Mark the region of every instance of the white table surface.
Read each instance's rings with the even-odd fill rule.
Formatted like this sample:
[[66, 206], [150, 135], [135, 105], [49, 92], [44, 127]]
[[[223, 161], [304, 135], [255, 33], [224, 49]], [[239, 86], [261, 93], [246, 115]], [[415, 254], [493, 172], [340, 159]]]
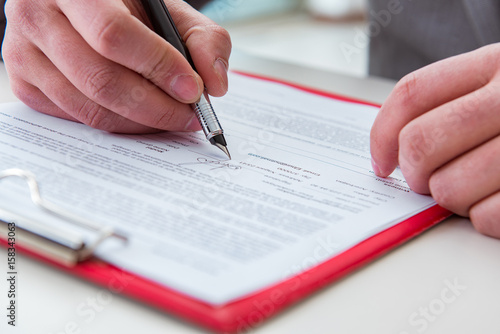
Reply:
[[[452, 217], [434, 228], [351, 275], [333, 284], [274, 317], [252, 332], [257, 334], [324, 333], [455, 333], [500, 333], [500, 241], [482, 235], [476, 232], [466, 218]], [[119, 295], [113, 295], [111, 300], [98, 301], [103, 292], [101, 288], [38, 263], [24, 256], [18, 256], [18, 325], [15, 329], [6, 325], [6, 251], [2, 248], [0, 254], [0, 300], [0, 333], [53, 334], [86, 333], [99, 334], [118, 333], [178, 334], [207, 333], [202, 329], [195, 327], [145, 305]], [[376, 79], [360, 79], [317, 70], [313, 70], [248, 56], [235, 52], [230, 67], [303, 83], [323, 89], [376, 102], [384, 101], [394, 83]], [[3, 64], [0, 68], [0, 102], [16, 100], [9, 89]], [[93, 317], [88, 314], [82, 315], [81, 310], [89, 310], [96, 300]], [[458, 290], [449, 290], [449, 284], [458, 285]]]

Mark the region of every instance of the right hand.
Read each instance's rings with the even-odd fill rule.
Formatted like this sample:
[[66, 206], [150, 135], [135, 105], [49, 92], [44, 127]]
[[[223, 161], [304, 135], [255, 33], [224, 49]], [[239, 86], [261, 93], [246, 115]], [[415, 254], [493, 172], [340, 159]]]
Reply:
[[195, 131], [201, 128], [189, 104], [197, 101], [206, 85], [209, 95], [222, 96], [227, 92], [227, 69], [231, 46], [230, 38], [227, 32], [181, 0], [164, 0], [190, 52], [199, 74], [195, 72], [179, 52], [148, 27], [149, 22], [139, 0], [9, 0], [6, 4], [7, 27], [3, 47], [3, 56], [13, 92], [26, 104], [34, 109], [47, 114], [84, 123], [93, 127], [111, 132], [140, 133], [162, 130], [181, 131]]

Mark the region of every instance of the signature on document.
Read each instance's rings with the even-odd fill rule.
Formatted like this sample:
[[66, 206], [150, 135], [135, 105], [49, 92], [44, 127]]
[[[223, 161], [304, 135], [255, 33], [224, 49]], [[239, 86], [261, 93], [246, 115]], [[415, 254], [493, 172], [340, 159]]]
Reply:
[[203, 157], [199, 157], [198, 159], [197, 157], [197, 162], [186, 163], [182, 163], [178, 165], [187, 165], [204, 164], [214, 166], [211, 170], [223, 168], [225, 168], [233, 170], [238, 170], [242, 168], [241, 166], [238, 166], [230, 163], [229, 161], [211, 160]]

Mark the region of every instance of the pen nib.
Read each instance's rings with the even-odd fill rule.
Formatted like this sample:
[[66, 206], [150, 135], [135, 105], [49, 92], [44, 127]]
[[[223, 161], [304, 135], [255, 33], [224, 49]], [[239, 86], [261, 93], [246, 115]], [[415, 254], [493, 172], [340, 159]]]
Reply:
[[228, 156], [229, 160], [231, 160], [231, 157], [229, 152], [226, 146], [223, 145], [219, 143], [215, 143], [215, 147], [216, 146], [220, 149]]

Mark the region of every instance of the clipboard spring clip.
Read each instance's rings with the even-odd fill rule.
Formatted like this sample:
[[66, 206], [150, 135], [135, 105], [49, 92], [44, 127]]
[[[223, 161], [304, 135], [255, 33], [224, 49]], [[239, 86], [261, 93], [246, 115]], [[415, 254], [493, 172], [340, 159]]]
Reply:
[[16, 220], [16, 237], [22, 246], [36, 253], [41, 253], [52, 260], [67, 265], [72, 266], [93, 256], [95, 249], [105, 240], [111, 237], [115, 237], [125, 242], [129, 239], [122, 233], [116, 231], [113, 227], [100, 225], [87, 219], [78, 216], [42, 198], [40, 194], [38, 183], [34, 174], [29, 171], [16, 168], [0, 171], [0, 180], [9, 177], [19, 177], [25, 180], [28, 185], [32, 202], [44, 211], [54, 216], [62, 219], [66, 222], [97, 233], [95, 238], [89, 242], [85, 242], [83, 236], [75, 234], [70, 236], [67, 232], [62, 232], [25, 217], [9, 212], [5, 208], [0, 208], [0, 237], [6, 238], [8, 231], [8, 224], [11, 223], [4, 220], [5, 216]]

